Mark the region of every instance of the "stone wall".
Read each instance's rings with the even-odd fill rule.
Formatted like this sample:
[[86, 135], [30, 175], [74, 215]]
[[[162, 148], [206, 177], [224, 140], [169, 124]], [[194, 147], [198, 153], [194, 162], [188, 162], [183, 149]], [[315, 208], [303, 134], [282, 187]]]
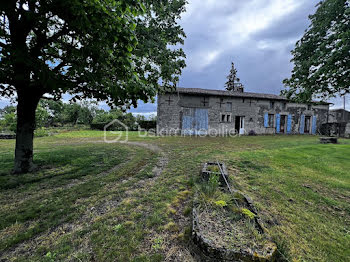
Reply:
[[350, 112], [343, 109], [337, 109], [335, 110], [330, 110], [329, 117], [329, 123], [338, 123], [345, 122], [350, 123]]
[[[272, 134], [276, 133], [276, 118], [273, 127], [264, 127], [264, 115], [267, 113], [272, 114], [288, 115], [292, 115], [292, 134], [298, 134], [300, 129], [300, 123], [301, 115], [312, 116], [317, 116], [317, 130], [320, 130], [322, 124], [327, 122], [329, 105], [312, 105], [311, 107], [306, 104], [299, 104], [282, 101], [273, 101], [265, 99], [229, 97], [215, 96], [201, 96], [185, 94], [169, 94], [158, 95], [158, 107], [157, 111], [158, 117], [157, 129], [159, 134], [181, 134], [182, 126], [182, 117], [184, 108], [192, 107], [197, 108], [208, 108], [209, 130], [213, 130], [219, 135], [229, 132], [234, 132], [235, 128], [236, 116], [244, 117], [246, 134], [252, 131], [258, 134]], [[221, 114], [231, 114], [231, 122], [222, 122]], [[228, 111], [227, 103], [232, 103], [232, 109]], [[270, 102], [275, 102], [272, 109]]]
[[345, 135], [343, 135], [347, 138], [350, 138], [350, 123], [347, 123], [345, 131]]

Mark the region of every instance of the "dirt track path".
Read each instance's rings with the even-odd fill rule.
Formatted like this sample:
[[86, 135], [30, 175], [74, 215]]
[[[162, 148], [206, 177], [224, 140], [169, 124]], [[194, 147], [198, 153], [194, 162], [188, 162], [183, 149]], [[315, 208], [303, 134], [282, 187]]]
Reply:
[[[156, 164], [152, 169], [153, 177], [138, 180], [133, 175], [117, 184], [122, 185], [129, 182], [133, 185], [125, 192], [123, 197], [119, 198], [105, 199], [99, 199], [99, 204], [91, 208], [87, 209], [85, 213], [77, 220], [70, 223], [64, 223], [58, 226], [36, 236], [29, 240], [25, 241], [10, 249], [0, 254], [0, 261], [7, 261], [11, 260], [11, 257], [23, 256], [24, 255], [30, 257], [30, 254], [34, 252], [38, 247], [45, 243], [54, 243], [54, 241], [68, 233], [73, 234], [78, 231], [91, 224], [94, 218], [108, 213], [111, 209], [117, 208], [120, 204], [122, 200], [135, 194], [141, 190], [150, 190], [154, 185], [156, 181], [168, 164], [168, 156], [162, 149], [155, 145], [138, 142], [118, 142], [116, 143], [134, 146], [143, 147], [160, 155]], [[127, 164], [127, 161], [97, 175], [98, 176], [102, 176], [113, 173]], [[88, 253], [92, 252], [88, 238], [76, 252], [83, 250]], [[78, 179], [67, 185], [63, 188], [70, 188], [86, 182], [86, 178], [81, 181]], [[105, 141], [84, 141], [76, 144], [91, 143], [100, 143]], [[147, 166], [146, 163], [141, 169], [141, 170]], [[62, 187], [57, 189], [63, 189]], [[30, 224], [27, 225], [29, 228]]]

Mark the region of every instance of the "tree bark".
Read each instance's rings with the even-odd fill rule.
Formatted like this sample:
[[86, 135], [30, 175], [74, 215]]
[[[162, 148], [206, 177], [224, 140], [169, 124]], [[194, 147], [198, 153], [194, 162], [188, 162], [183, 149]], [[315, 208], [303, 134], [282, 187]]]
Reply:
[[40, 99], [40, 96], [35, 96], [28, 92], [18, 92], [17, 119], [16, 146], [15, 150], [15, 154], [14, 173], [19, 174], [30, 172], [34, 170], [35, 166], [33, 163], [33, 141], [35, 126], [35, 115], [36, 109]]

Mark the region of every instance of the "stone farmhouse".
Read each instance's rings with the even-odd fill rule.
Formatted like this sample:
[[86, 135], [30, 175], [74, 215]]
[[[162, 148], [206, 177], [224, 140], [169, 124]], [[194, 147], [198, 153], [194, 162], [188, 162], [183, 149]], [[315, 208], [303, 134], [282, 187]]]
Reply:
[[232, 91], [212, 90], [192, 88], [177, 88], [175, 91], [163, 93], [158, 95], [157, 119], [157, 131], [159, 135], [226, 135], [235, 133], [244, 134], [316, 134], [320, 131], [322, 124], [328, 122], [329, 104], [322, 104], [318, 103], [304, 104], [294, 103], [281, 96], [270, 94], [244, 92], [242, 88]]

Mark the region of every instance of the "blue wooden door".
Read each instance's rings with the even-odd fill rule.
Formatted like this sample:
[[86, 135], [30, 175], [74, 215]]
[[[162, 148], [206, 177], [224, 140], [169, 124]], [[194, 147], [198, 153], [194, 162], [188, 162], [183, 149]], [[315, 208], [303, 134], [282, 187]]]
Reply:
[[184, 111], [182, 123], [182, 133], [186, 135], [204, 135], [208, 133], [208, 109], [194, 108], [185, 108]]
[[196, 108], [194, 113], [195, 115], [194, 122], [195, 122], [194, 126], [195, 132], [196, 133], [194, 134], [203, 135], [207, 134], [208, 130], [208, 109], [206, 109]]

